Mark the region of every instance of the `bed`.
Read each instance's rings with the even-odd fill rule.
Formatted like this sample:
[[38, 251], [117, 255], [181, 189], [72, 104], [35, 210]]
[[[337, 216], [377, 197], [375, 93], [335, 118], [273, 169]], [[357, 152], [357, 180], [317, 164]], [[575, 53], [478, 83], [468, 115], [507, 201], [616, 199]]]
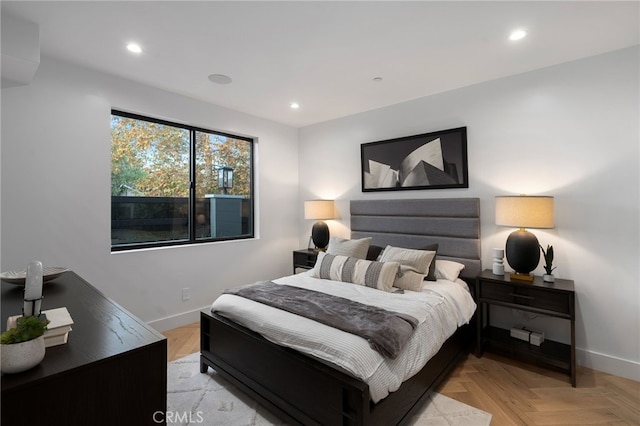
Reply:
[[[407, 423], [429, 395], [467, 353], [472, 345], [473, 334], [471, 325], [464, 325], [448, 338], [420, 371], [402, 383], [400, 388], [377, 402], [373, 403], [369, 385], [346, 369], [320, 359], [274, 343], [244, 326], [215, 312], [201, 311], [201, 372], [205, 372], [211, 367], [287, 422], [293, 424], [391, 425]], [[454, 261], [466, 265], [460, 276], [472, 290], [475, 277], [480, 271], [480, 240], [479, 201], [476, 197], [421, 200], [351, 200], [351, 239], [371, 238], [371, 245], [382, 247], [387, 245], [418, 249], [434, 243], [438, 244], [437, 259]]]

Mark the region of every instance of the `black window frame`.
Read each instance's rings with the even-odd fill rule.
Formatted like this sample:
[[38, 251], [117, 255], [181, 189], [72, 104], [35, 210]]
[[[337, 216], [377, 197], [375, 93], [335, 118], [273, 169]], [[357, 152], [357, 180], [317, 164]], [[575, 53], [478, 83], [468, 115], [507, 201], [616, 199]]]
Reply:
[[[189, 131], [189, 190], [188, 239], [160, 241], [156, 242], [134, 243], [116, 245], [110, 244], [112, 252], [119, 252], [153, 248], [203, 244], [225, 241], [251, 239], [255, 238], [255, 183], [254, 179], [255, 173], [255, 139], [253, 138], [205, 128], [142, 115], [111, 108], [111, 115], [150, 122], [184, 129]], [[248, 227], [250, 232], [239, 236], [208, 238], [196, 237], [196, 205], [197, 201], [196, 194], [196, 132], [208, 133], [250, 142], [250, 186], [249, 206], [250, 211]], [[110, 225], [110, 235], [113, 229]], [[111, 208], [113, 208], [113, 202], [111, 202]]]

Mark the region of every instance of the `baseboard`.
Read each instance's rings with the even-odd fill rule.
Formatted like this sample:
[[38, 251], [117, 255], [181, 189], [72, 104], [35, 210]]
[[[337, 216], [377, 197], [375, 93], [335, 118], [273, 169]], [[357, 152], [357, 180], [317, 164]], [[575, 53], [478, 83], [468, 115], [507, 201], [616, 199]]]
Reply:
[[200, 311], [209, 307], [207, 306], [201, 308], [167, 317], [152, 321], [147, 324], [159, 332], [163, 332], [169, 330], [198, 322], [200, 321]]
[[582, 349], [576, 347], [576, 352], [577, 364], [595, 370], [637, 381], [640, 381], [640, 364], [639, 362], [618, 358], [608, 355]]

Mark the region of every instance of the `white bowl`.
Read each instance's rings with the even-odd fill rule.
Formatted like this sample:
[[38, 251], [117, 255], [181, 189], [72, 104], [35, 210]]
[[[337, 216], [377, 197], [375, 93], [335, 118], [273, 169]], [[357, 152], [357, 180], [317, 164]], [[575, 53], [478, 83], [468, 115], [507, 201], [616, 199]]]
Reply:
[[45, 353], [45, 347], [44, 336], [24, 342], [12, 344], [0, 344], [0, 349], [1, 361], [0, 368], [2, 372], [10, 374], [25, 371], [36, 366], [44, 359]]

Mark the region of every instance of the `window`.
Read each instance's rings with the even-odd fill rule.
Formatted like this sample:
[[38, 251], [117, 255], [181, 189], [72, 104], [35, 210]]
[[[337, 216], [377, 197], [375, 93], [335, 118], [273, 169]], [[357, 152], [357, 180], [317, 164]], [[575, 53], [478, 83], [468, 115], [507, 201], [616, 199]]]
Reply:
[[253, 143], [252, 139], [112, 110], [111, 117], [111, 247], [113, 251], [244, 238], [253, 238]]

